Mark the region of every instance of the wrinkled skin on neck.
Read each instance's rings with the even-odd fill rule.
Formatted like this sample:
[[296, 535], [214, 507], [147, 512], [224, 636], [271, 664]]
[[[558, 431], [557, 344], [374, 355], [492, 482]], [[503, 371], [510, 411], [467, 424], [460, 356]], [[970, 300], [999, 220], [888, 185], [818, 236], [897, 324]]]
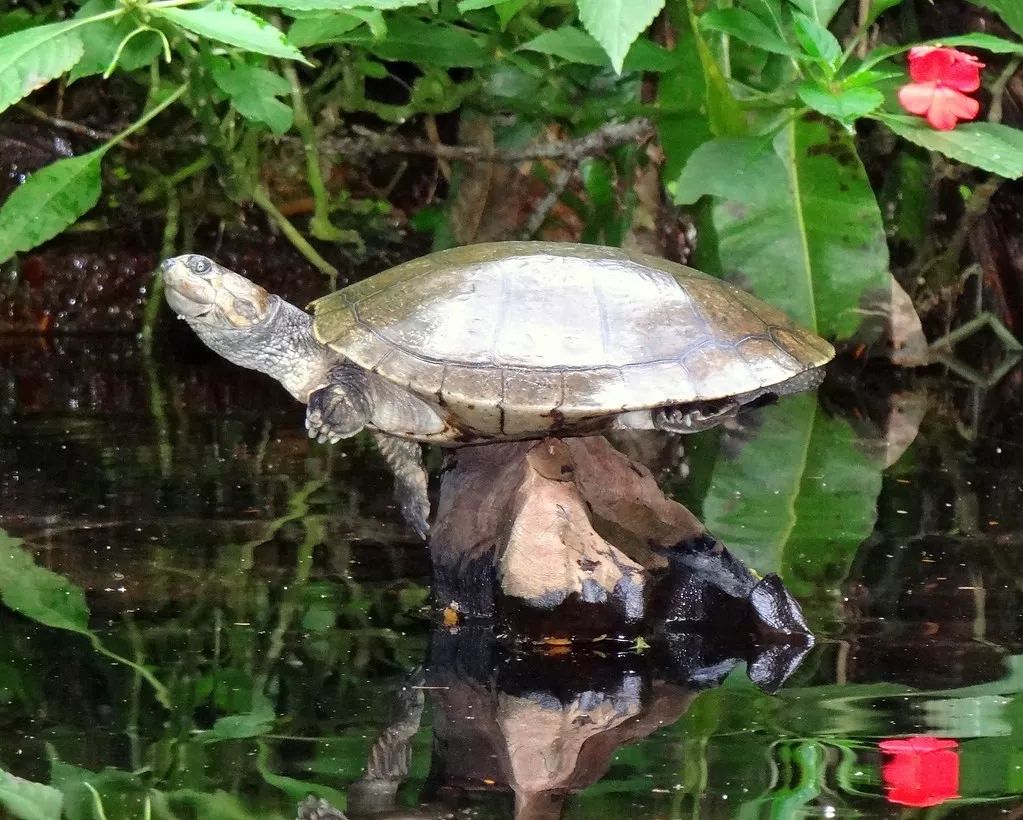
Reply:
[[237, 274], [202, 256], [185, 255], [166, 260], [162, 266], [166, 298], [170, 306], [210, 348], [234, 364], [262, 372], [280, 381], [294, 398], [306, 403], [310, 392], [326, 384], [330, 368], [339, 363], [339, 357], [317, 342], [312, 334], [312, 318], [303, 311]]

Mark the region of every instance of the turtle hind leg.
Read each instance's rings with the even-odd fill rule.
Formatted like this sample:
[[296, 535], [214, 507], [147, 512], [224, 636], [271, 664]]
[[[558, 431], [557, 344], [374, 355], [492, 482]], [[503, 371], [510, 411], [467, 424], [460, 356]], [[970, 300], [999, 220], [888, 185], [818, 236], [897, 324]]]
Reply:
[[740, 403], [733, 400], [698, 402], [682, 405], [675, 405], [656, 409], [652, 411], [653, 427], [662, 431], [685, 434], [698, 432], [716, 426], [726, 420], [735, 416], [740, 407]]
[[423, 540], [427, 539], [429, 531], [428, 519], [430, 507], [427, 491], [427, 474], [422, 461], [422, 450], [419, 442], [374, 432], [373, 437], [383, 457], [394, 477], [395, 484], [394, 495], [403, 517]]

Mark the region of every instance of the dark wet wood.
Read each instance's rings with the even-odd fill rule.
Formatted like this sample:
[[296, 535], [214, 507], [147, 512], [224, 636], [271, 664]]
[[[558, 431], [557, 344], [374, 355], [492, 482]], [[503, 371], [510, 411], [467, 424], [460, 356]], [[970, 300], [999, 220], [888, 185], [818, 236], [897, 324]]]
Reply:
[[573, 617], [548, 619], [570, 630], [583, 625], [594, 635], [619, 630], [643, 619], [651, 573], [667, 568], [667, 561], [654, 549], [691, 541], [705, 534], [703, 526], [687, 509], [664, 496], [649, 470], [614, 449], [601, 437], [490, 444], [460, 448], [449, 456], [431, 542], [436, 602], [463, 615], [492, 616], [499, 601], [510, 612], [536, 611]]

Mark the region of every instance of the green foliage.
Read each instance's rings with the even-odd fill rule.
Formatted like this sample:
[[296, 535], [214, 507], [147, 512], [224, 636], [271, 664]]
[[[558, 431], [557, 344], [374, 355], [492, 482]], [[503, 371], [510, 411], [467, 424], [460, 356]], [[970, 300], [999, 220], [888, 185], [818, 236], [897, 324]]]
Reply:
[[994, 11], [999, 14], [1007, 25], [1018, 35], [1023, 37], [1023, 5], [1016, 0], [969, 0], [974, 5]]
[[208, 5], [197, 9], [161, 7], [154, 3], [150, 7], [164, 18], [193, 33], [255, 53], [284, 58], [305, 61], [301, 52], [287, 40], [284, 34], [261, 18], [224, 0], [215, 0]]
[[961, 125], [952, 131], [940, 132], [921, 125], [921, 121], [916, 118], [888, 115], [881, 120], [895, 133], [911, 142], [969, 165], [975, 166], [1008, 178], [1017, 178], [1023, 176], [1023, 134], [1020, 130], [993, 123], [972, 123]]
[[[857, 332], [861, 305], [886, 286], [888, 275], [880, 210], [857, 154], [856, 128], [870, 118], [909, 142], [961, 163], [1008, 177], [1023, 176], [1023, 141], [1015, 128], [976, 122], [942, 134], [900, 111], [893, 90], [907, 79], [903, 54], [913, 42], [858, 51], [867, 30], [859, 21], [862, 3], [839, 0], [336, 0], [87, 0], [71, 19], [55, 22], [54, 10], [0, 12], [0, 112], [57, 77], [72, 82], [117, 71], [149, 87], [151, 97], [187, 86], [172, 116], [158, 124], [164, 138], [199, 131], [204, 144], [166, 151], [152, 163], [123, 163], [148, 200], [181, 196], [174, 188], [198, 173], [216, 178], [223, 192], [222, 211], [252, 202], [318, 267], [333, 278], [338, 273], [276, 206], [264, 183], [290, 136], [301, 145], [313, 211], [304, 230], [320, 242], [359, 243], [351, 222], [380, 204], [358, 202], [327, 173], [320, 141], [351, 114], [395, 124], [459, 110], [515, 114], [522, 129], [535, 136], [554, 123], [565, 133], [579, 136], [615, 119], [644, 115], [656, 121], [665, 158], [664, 181], [677, 204], [694, 206], [701, 260], [715, 273], [735, 279], [826, 334], [846, 339]], [[101, 160], [116, 140], [36, 173], [0, 209], [0, 262], [71, 227], [101, 199]], [[632, 184], [643, 164], [625, 150], [580, 164], [582, 186], [565, 194], [590, 240], [621, 242], [636, 214]], [[950, 34], [934, 42], [1002, 54], [1023, 54], [1021, 43], [984, 33]], [[1020, 33], [1019, 4], [1005, 0], [974, 0]], [[874, 0], [866, 10], [868, 25], [900, 0]], [[657, 103], [649, 106], [641, 82], [643, 75], [657, 74]], [[549, 183], [557, 177], [545, 169], [535, 172]]]
[[826, 416], [812, 395], [786, 397], [779, 405], [761, 411], [762, 424], [755, 438], [734, 455], [719, 455], [713, 464], [709, 490], [702, 503], [704, 523], [736, 554], [761, 572], [778, 571], [812, 617], [833, 616], [834, 594], [845, 577], [857, 547], [873, 530], [884, 465], [861, 453], [856, 435], [845, 420]]
[[610, 58], [613, 66], [618, 73], [622, 73], [624, 59], [631, 45], [648, 27], [664, 6], [665, 0], [578, 0], [580, 19], [587, 30], [602, 46]]
[[97, 203], [101, 194], [101, 163], [107, 149], [102, 148], [83, 155], [58, 161], [33, 174], [27, 182], [14, 191], [0, 209], [0, 261], [8, 259], [17, 252], [27, 250], [53, 237], [74, 223]]
[[14, 818], [18, 820], [60, 820], [63, 800], [61, 792], [51, 786], [27, 781], [0, 770], [0, 806]]
[[88, 631], [88, 609], [81, 589], [68, 582], [64, 577], [36, 564], [30, 554], [23, 549], [19, 540], [11, 538], [0, 530], [0, 598], [7, 607], [33, 620], [53, 628], [83, 633]]
[[[704, 253], [699, 260], [705, 268], [721, 272], [825, 335], [842, 338], [853, 334], [860, 322], [858, 307], [867, 296], [882, 291], [887, 286], [888, 254], [880, 213], [850, 136], [822, 121], [798, 120], [784, 127], [773, 140], [773, 155], [764, 152], [763, 143], [750, 139], [741, 144], [753, 153], [730, 158], [722, 152], [715, 157], [719, 164], [686, 174], [706, 157], [697, 151], [681, 176], [685, 182], [698, 172], [706, 178], [728, 176], [734, 163], [766, 176], [748, 189], [759, 197], [752, 201], [735, 188], [718, 192], [739, 195], [716, 200], [709, 219], [716, 237], [716, 254]], [[690, 199], [698, 192], [689, 186], [687, 193]]]
[[0, 113], [33, 91], [72, 68], [85, 52], [81, 37], [73, 30], [77, 27], [73, 21], [32, 27], [0, 38]]

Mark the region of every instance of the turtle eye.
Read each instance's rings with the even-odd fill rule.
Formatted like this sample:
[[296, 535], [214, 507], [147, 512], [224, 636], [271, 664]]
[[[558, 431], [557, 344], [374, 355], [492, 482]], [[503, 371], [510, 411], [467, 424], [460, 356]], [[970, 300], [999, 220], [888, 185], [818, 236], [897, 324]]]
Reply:
[[191, 258], [190, 262], [190, 267], [195, 274], [204, 274], [210, 271], [212, 266], [210, 260], [204, 257], [199, 256]]

